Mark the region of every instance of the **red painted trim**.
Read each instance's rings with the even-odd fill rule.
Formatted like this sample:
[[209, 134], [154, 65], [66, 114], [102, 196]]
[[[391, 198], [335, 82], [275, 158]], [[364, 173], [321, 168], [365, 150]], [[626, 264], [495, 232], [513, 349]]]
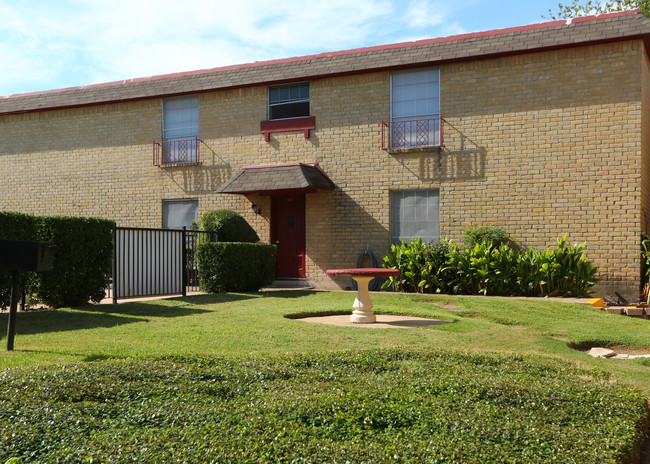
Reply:
[[315, 187], [307, 187], [305, 188], [282, 189], [274, 190], [253, 190], [241, 191], [225, 192], [221, 192], [221, 194], [226, 194], [245, 195], [254, 194], [270, 196], [284, 196], [292, 194], [300, 194], [313, 193], [322, 189]]
[[248, 169], [269, 168], [281, 167], [296, 166], [304, 165], [313, 167], [318, 164], [316, 163], [306, 163], [294, 162], [292, 163], [269, 164], [267, 165], [257, 165], [245, 166], [240, 169], [244, 170]]
[[290, 166], [309, 166], [313, 168], [317, 168], [324, 174], [323, 170], [319, 167], [318, 163], [281, 163], [277, 164], [259, 164], [252, 166], [245, 166], [239, 169], [251, 169], [274, 168], [278, 168]]
[[641, 10], [638, 8], [636, 9], [623, 11], [610, 13], [604, 13], [606, 14], [588, 16], [573, 18], [571, 23], [577, 23], [588, 22], [590, 21], [604, 19], [621, 16], [625, 16], [637, 14], [641, 14]]
[[310, 130], [315, 129], [315, 118], [313, 115], [308, 117], [292, 118], [289, 119], [260, 121], [260, 132], [264, 134], [266, 143], [270, 141], [270, 133], [278, 132], [299, 131], [304, 131], [305, 138], [308, 139]]
[[348, 276], [383, 277], [398, 276], [401, 272], [397, 269], [373, 268], [350, 268], [348, 269], [330, 269], [326, 271], [326, 275], [341, 276]]

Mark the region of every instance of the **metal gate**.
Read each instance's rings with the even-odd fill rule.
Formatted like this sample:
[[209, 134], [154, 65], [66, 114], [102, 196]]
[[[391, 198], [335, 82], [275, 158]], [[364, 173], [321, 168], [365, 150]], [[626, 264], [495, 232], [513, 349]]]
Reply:
[[114, 251], [112, 283], [108, 296], [116, 303], [118, 298], [122, 298], [176, 294], [186, 295], [188, 291], [199, 291], [199, 287], [196, 254], [199, 242], [208, 241], [211, 233], [203, 231], [181, 229], [183, 230], [116, 227], [114, 237]]

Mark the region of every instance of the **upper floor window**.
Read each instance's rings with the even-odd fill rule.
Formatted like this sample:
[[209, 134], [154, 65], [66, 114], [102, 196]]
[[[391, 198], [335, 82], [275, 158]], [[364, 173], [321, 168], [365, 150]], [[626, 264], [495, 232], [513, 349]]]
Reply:
[[442, 146], [441, 133], [440, 100], [440, 75], [438, 67], [393, 72], [391, 76], [391, 123], [384, 126], [390, 127], [390, 143], [389, 148], [394, 149], [437, 147]]
[[198, 137], [199, 133], [199, 104], [197, 95], [183, 96], [163, 99], [163, 140], [174, 140]]
[[430, 68], [392, 72], [391, 113], [392, 121], [397, 121], [411, 119], [421, 119], [438, 118], [440, 114], [440, 79], [439, 68]]
[[197, 95], [164, 98], [162, 103], [163, 117], [163, 142], [154, 142], [154, 164], [160, 166], [199, 164], [199, 100]]
[[269, 86], [269, 120], [303, 117], [309, 116], [310, 112], [310, 107], [309, 103], [310, 97], [310, 87], [308, 82], [304, 83], [273, 86]]

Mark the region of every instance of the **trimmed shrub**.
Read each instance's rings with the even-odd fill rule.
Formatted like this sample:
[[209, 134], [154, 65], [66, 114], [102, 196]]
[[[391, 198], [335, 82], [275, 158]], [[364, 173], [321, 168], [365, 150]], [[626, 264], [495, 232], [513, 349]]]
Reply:
[[255, 231], [241, 215], [231, 210], [221, 209], [223, 210], [216, 210], [203, 213], [200, 223], [200, 229], [205, 231], [216, 232], [218, 240], [222, 242], [244, 242], [255, 243], [259, 241], [259, 237]]
[[[37, 240], [38, 228], [38, 222], [36, 216], [14, 212], [0, 212], [0, 238], [5, 239], [16, 240], [33, 241]], [[12, 284], [12, 280], [11, 271], [0, 270], [0, 308], [9, 307], [11, 298]], [[24, 272], [21, 276], [21, 293], [27, 293], [34, 285], [35, 273], [28, 273]]]
[[273, 282], [275, 275], [275, 265], [276, 247], [271, 245], [247, 243], [221, 242], [199, 243], [197, 254], [199, 278], [201, 287], [204, 291], [215, 293], [245, 291], [243, 292], [257, 291], [262, 287]]
[[[43, 217], [17, 213], [0, 213], [0, 238], [33, 241], [53, 241], [56, 247], [53, 251], [54, 259], [54, 267], [52, 271], [39, 273], [22, 273], [21, 290], [30, 295], [35, 294], [37, 300], [54, 307], [83, 305], [91, 301], [98, 302], [103, 299], [111, 277], [114, 221], [95, 218], [73, 217]], [[0, 271], [0, 305], [6, 307], [10, 305], [11, 287], [11, 279], [8, 271]]]
[[112, 272], [114, 221], [96, 218], [74, 217], [40, 217], [39, 241], [53, 241], [56, 246], [54, 250], [54, 267], [52, 271], [38, 274], [37, 298], [49, 306], [55, 307], [84, 305], [90, 301], [98, 302], [104, 298], [106, 289], [109, 284]]

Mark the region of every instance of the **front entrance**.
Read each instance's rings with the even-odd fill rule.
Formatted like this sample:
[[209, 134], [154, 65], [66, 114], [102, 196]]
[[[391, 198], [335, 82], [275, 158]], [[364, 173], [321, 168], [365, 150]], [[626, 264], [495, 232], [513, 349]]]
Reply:
[[271, 196], [271, 242], [277, 246], [276, 269], [276, 279], [305, 279], [305, 194], [296, 193], [292, 195], [280, 196]]

